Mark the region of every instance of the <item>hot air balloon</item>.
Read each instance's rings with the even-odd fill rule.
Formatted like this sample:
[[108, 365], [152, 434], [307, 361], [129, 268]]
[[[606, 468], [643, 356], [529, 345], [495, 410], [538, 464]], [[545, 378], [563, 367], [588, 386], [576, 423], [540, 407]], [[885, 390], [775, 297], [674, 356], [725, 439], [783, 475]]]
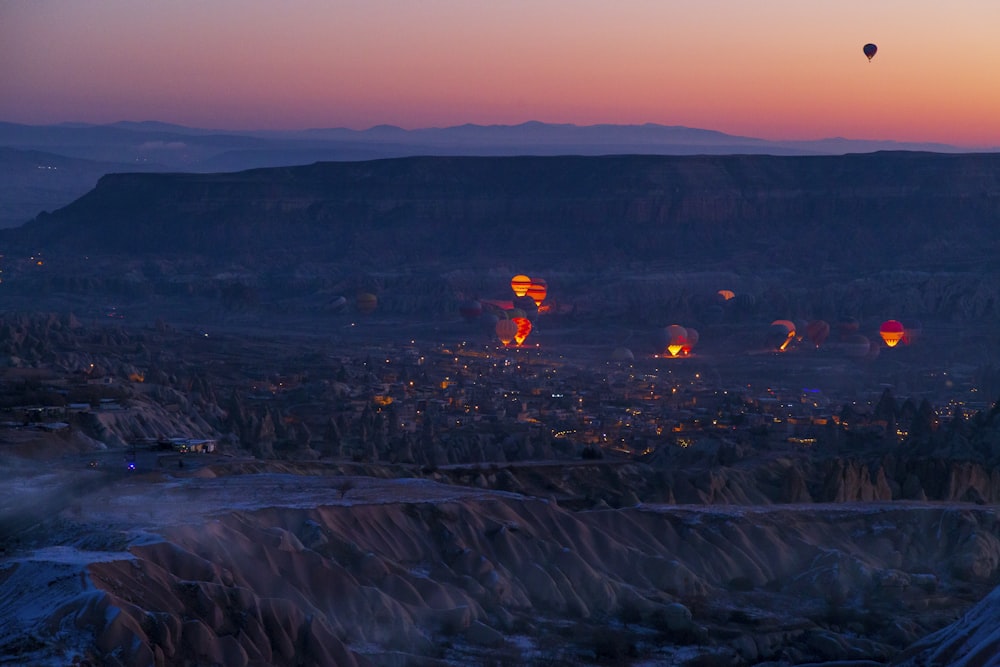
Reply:
[[849, 337], [858, 332], [860, 325], [859, 321], [856, 318], [848, 316], [844, 316], [839, 319], [837, 323], [837, 328], [838, 334], [841, 340], [845, 340]]
[[482, 315], [483, 309], [482, 304], [477, 300], [465, 300], [459, 306], [459, 312], [462, 318], [470, 322], [475, 320]]
[[525, 294], [530, 297], [535, 303], [536, 307], [540, 307], [547, 294], [547, 284], [545, 280], [541, 279], [536, 279], [531, 281], [530, 285]]
[[670, 356], [676, 356], [682, 352], [688, 341], [688, 334], [686, 328], [676, 323], [665, 328], [667, 340], [666, 349]]
[[495, 332], [502, 343], [506, 346], [510, 344], [514, 339], [518, 331], [518, 327], [517, 323], [509, 319], [499, 319], [495, 327]]
[[904, 335], [902, 341], [905, 345], [909, 345], [919, 340], [923, 332], [923, 328], [922, 323], [918, 320], [904, 320], [902, 322], [904, 329]]
[[619, 362], [630, 361], [628, 362], [634, 361], [634, 354], [628, 347], [616, 347], [612, 353], [612, 359]]
[[373, 312], [376, 308], [378, 303], [377, 295], [366, 292], [362, 292], [357, 295], [356, 300], [356, 306], [358, 311], [365, 314]]
[[695, 329], [687, 326], [685, 340], [682, 346], [681, 353], [685, 355], [689, 355], [694, 347], [698, 342], [700, 338], [700, 333]]
[[888, 347], [894, 347], [903, 339], [905, 332], [903, 324], [896, 320], [888, 320], [882, 323], [879, 331], [880, 335]]
[[343, 296], [338, 296], [331, 299], [329, 303], [329, 308], [331, 312], [338, 313], [343, 312], [347, 307], [348, 303], [347, 299]]
[[877, 51], [877, 47], [874, 43], [869, 43], [864, 45], [863, 50], [864, 54], [870, 62], [875, 55]]
[[524, 297], [532, 283], [531, 277], [521, 274], [520, 274], [513, 277], [511, 281], [511, 287], [516, 297]]
[[767, 336], [768, 344], [780, 351], [784, 351], [795, 337], [796, 329], [794, 322], [787, 320], [775, 320], [770, 326]]
[[864, 358], [868, 356], [871, 347], [869, 339], [863, 335], [855, 333], [848, 336], [843, 342], [843, 348], [846, 355], [852, 358]]
[[718, 290], [717, 295], [725, 301], [728, 301], [732, 299], [736, 296], [734, 292], [728, 289]]
[[532, 327], [531, 321], [524, 317], [517, 317], [510, 320], [516, 324], [517, 329], [514, 338], [515, 341], [518, 346], [522, 345], [524, 341], [531, 331]]
[[814, 320], [807, 323], [806, 330], [806, 335], [810, 342], [818, 348], [824, 343], [830, 332], [830, 326], [825, 320]]
[[515, 297], [512, 303], [514, 308], [524, 311], [525, 313], [534, 314], [538, 312], [538, 307], [530, 296], [526, 295], [521, 297]]

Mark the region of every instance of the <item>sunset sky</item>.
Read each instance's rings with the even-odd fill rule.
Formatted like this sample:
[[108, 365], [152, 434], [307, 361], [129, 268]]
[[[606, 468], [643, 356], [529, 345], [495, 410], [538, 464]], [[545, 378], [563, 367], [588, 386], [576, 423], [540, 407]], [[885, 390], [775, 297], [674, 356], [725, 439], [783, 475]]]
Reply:
[[[606, 0], [0, 0], [0, 120], [36, 124], [69, 121], [157, 120], [193, 126], [229, 129], [365, 128], [385, 123], [414, 128], [464, 124], [515, 124], [530, 120], [579, 124], [647, 122], [703, 128], [770, 139], [852, 138], [942, 142], [969, 147], [1000, 146], [1000, 2], [994, 0]], [[865, 42], [876, 42], [880, 50], [870, 64], [861, 52]]]

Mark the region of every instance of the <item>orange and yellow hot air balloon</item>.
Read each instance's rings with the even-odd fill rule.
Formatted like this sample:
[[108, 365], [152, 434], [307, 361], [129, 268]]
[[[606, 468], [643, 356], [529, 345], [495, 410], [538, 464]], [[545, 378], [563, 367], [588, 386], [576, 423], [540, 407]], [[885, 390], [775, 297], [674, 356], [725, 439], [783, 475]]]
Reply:
[[513, 277], [511, 281], [511, 287], [516, 297], [522, 297], [526, 295], [532, 283], [530, 276], [519, 274]]
[[545, 280], [541, 279], [533, 279], [525, 294], [535, 302], [536, 307], [540, 307], [547, 294], [547, 284]]

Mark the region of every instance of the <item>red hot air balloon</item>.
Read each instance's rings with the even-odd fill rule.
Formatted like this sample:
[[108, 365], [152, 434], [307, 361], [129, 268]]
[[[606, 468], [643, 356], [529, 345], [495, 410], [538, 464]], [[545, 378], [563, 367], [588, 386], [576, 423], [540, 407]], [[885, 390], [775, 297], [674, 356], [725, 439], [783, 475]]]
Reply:
[[899, 321], [893, 320], [889, 320], [882, 323], [879, 331], [880, 335], [888, 347], [894, 347], [903, 339], [905, 332], [903, 325]]
[[462, 318], [468, 321], [473, 321], [482, 315], [483, 310], [482, 305], [478, 300], [466, 300], [461, 303], [459, 307], [459, 312]]
[[517, 330], [514, 336], [514, 340], [518, 346], [522, 345], [524, 341], [531, 331], [532, 327], [531, 321], [524, 317], [518, 317], [510, 320], [515, 323]]
[[824, 343], [830, 332], [830, 326], [825, 320], [814, 320], [809, 322], [806, 327], [806, 334], [809, 340], [818, 348]]
[[511, 287], [516, 297], [521, 297], [525, 296], [532, 283], [531, 278], [522, 274], [518, 274], [511, 279]]
[[874, 43], [869, 43], [864, 45], [863, 50], [864, 55], [868, 58], [869, 63], [875, 55], [877, 51], [877, 47]]

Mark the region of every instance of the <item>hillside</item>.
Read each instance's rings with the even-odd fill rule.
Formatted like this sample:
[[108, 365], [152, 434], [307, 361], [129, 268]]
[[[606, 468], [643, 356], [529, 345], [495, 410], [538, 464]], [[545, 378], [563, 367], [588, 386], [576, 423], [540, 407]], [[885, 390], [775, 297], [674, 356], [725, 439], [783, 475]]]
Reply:
[[6, 244], [65, 257], [78, 252], [154, 257], [266, 258], [285, 255], [322, 262], [351, 261], [372, 267], [425, 265], [478, 266], [516, 260], [551, 267], [604, 267], [634, 261], [673, 265], [683, 269], [765, 270], [779, 268], [814, 271], [824, 267], [840, 271], [961, 266], [995, 257], [1000, 243], [995, 227], [1000, 214], [1000, 154], [877, 153], [862, 155], [811, 157], [739, 156], [664, 156], [449, 158], [423, 157], [289, 167], [220, 174], [116, 174], [103, 177], [94, 190], [67, 207], [39, 217], [21, 229], [5, 232]]

